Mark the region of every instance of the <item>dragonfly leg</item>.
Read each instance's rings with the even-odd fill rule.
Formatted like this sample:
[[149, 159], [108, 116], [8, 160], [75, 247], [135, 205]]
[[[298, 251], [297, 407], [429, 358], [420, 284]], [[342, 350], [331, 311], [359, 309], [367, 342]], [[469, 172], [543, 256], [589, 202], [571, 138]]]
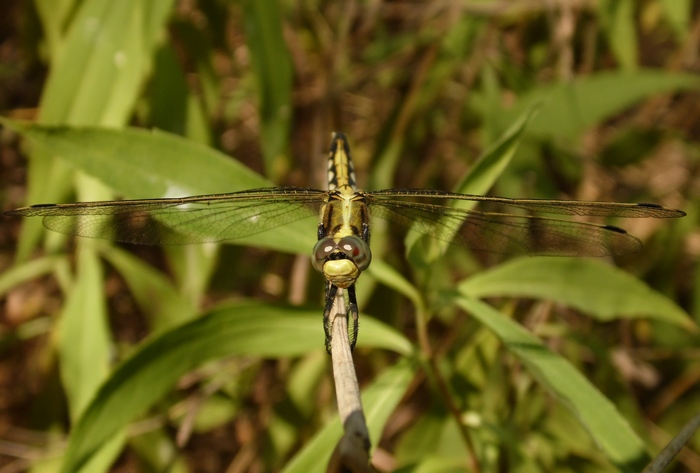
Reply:
[[323, 224], [324, 223], [319, 223], [318, 227], [317, 228], [317, 236], [318, 240], [319, 240], [323, 239], [326, 235], [325, 228]]
[[370, 232], [368, 223], [364, 222], [362, 224], [362, 233], [361, 237], [369, 246], [370, 238]]
[[357, 341], [359, 329], [359, 312], [356, 297], [355, 284], [353, 284], [347, 288], [348, 298], [349, 303], [348, 306], [348, 312], [352, 317], [352, 329], [348, 323], [348, 329], [349, 335], [351, 352], [354, 349]]
[[331, 314], [335, 300], [338, 287], [328, 282], [326, 284], [326, 296], [325, 307], [323, 315], [323, 319], [325, 338], [325, 345], [327, 353], [331, 354], [332, 328], [333, 321]]

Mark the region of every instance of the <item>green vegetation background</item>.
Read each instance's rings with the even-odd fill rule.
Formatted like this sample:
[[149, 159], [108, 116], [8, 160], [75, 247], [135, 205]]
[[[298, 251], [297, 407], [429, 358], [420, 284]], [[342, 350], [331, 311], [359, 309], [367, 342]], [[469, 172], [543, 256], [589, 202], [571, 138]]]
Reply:
[[[685, 210], [689, 216], [679, 221], [614, 221], [645, 241], [643, 252], [612, 261], [566, 258], [503, 259], [449, 247], [446, 258], [427, 254], [400, 229], [375, 226], [373, 237], [374, 263], [360, 281], [361, 331], [355, 354], [373, 443], [374, 466], [381, 471], [640, 471], [700, 408], [697, 322], [700, 316], [697, 230], [700, 7], [690, 0], [401, 2], [331, 1], [16, 0], [3, 5], [0, 92], [3, 129], [0, 202], [4, 211], [29, 203], [175, 196], [225, 192], [273, 184], [324, 187], [326, 151], [331, 131], [342, 130], [350, 137], [359, 181], [367, 189], [421, 187], [519, 197], [651, 202]], [[141, 248], [47, 234], [39, 221], [6, 218], [0, 232], [0, 388], [0, 472], [176, 471], [322, 471], [340, 434], [328, 357], [323, 350], [321, 318], [322, 279], [308, 265], [317, 222], [301, 222], [236, 245]], [[698, 435], [666, 471], [700, 471]]]

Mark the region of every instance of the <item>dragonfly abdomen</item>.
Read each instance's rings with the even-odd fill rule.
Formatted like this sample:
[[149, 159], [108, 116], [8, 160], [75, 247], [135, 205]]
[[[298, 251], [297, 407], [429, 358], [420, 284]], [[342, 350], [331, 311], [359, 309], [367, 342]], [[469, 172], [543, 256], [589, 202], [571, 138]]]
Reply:
[[336, 190], [355, 192], [357, 188], [353, 162], [352, 161], [348, 142], [346, 137], [343, 133], [337, 132], [333, 134], [332, 144], [329, 155], [328, 174], [328, 186], [331, 191]]

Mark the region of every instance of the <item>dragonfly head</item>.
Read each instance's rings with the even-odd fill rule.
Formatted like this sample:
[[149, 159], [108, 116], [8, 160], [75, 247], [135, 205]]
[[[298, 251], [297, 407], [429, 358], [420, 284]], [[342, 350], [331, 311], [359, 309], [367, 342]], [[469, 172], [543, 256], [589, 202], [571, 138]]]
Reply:
[[337, 240], [330, 238], [324, 238], [318, 241], [313, 249], [312, 260], [314, 268], [325, 275], [327, 280], [339, 288], [346, 288], [352, 285], [363, 271], [368, 267], [371, 261], [371, 252], [368, 244], [358, 236], [350, 235]]

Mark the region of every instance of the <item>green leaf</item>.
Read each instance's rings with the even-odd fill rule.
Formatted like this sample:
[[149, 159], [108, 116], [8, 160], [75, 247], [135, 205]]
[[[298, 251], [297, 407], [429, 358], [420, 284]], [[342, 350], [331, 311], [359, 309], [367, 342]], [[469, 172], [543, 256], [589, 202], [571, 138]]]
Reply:
[[463, 456], [452, 457], [443, 455], [427, 455], [420, 460], [420, 462], [404, 469], [394, 470], [398, 473], [466, 473], [474, 471], [467, 467]]
[[502, 130], [498, 125], [501, 123], [500, 116], [502, 113], [502, 97], [503, 93], [495, 68], [490, 63], [486, 63], [480, 73], [483, 93], [483, 135], [485, 143], [493, 143], [497, 141]]
[[665, 16], [673, 29], [679, 41], [684, 41], [688, 36], [692, 10], [692, 5], [691, 0], [660, 0], [660, 4], [663, 9]]
[[196, 309], [172, 284], [164, 275], [139, 259], [124, 251], [112, 246], [105, 245], [101, 253], [122, 275], [141, 310], [149, 316], [155, 330], [161, 330], [175, 326], [192, 319], [196, 314]]
[[[466, 176], [453, 192], [478, 195], [485, 195], [510, 163], [518, 145], [521, 136], [528, 124], [536, 114], [540, 104], [533, 104], [515, 120], [511, 126], [500, 136], [498, 140], [486, 149]], [[426, 248], [425, 245], [414, 245], [421, 235], [416, 232], [410, 232], [407, 236], [407, 251], [411, 260], [422, 265], [429, 263], [444, 254], [449, 243], [457, 230], [449, 226], [444, 226], [442, 236], [437, 240], [433, 240], [430, 247]], [[451, 206], [455, 208], [472, 209], [477, 203], [466, 201], [452, 201]]]
[[[80, 2], [64, 37], [59, 39], [63, 26], [62, 21], [69, 17], [72, 7], [63, 2], [53, 2], [50, 7], [41, 1], [39, 8], [50, 38], [51, 68], [39, 106], [41, 122], [55, 124], [120, 126], [127, 122], [149, 69], [156, 40], [160, 37], [174, 0], [157, 0], [146, 2], [138, 0], [89, 0]], [[50, 159], [51, 153], [33, 152], [29, 165], [28, 202], [57, 202], [63, 200], [71, 185], [70, 171], [63, 163]], [[42, 232], [38, 221], [28, 221], [22, 228], [18, 254], [18, 260], [26, 259], [39, 240]]]
[[[168, 133], [135, 129], [115, 130], [95, 128], [77, 128], [34, 125], [1, 119], [0, 121], [25, 136], [35, 145], [68, 162], [73, 166], [98, 179], [122, 195], [129, 198], [157, 198], [231, 192], [238, 190], [271, 186], [269, 182], [240, 163], [213, 149]], [[313, 246], [317, 221], [302, 220], [262, 234], [240, 239], [236, 243], [272, 248], [282, 251], [297, 253], [307, 253]]]
[[[126, 439], [126, 433], [122, 431], [117, 433], [103, 444], [98, 452], [81, 468], [75, 473], [98, 473], [111, 471], [110, 468], [123, 450]], [[50, 454], [33, 463], [31, 469], [25, 470], [29, 473], [59, 473], [64, 457]]]
[[[105, 440], [147, 410], [173, 387], [180, 377], [205, 362], [229, 356], [259, 356], [266, 357], [297, 356], [311, 351], [323, 349], [320, 311], [249, 303], [222, 307], [196, 320], [154, 337], [117, 368], [101, 388], [74, 428], [69, 443], [63, 471], [67, 473], [75, 470], [90, 458]], [[362, 320], [363, 334], [358, 345], [392, 348], [399, 336], [392, 329], [366, 316]]]
[[637, 66], [637, 57], [638, 53], [634, 14], [635, 0], [614, 0], [600, 2], [598, 5], [599, 16], [604, 30], [607, 34], [611, 47], [620, 65], [623, 70], [634, 70]]
[[220, 246], [213, 244], [203, 245], [178, 245], [165, 247], [164, 251], [168, 258], [169, 268], [176, 283], [177, 291], [188, 301], [190, 306], [199, 307], [203, 301], [214, 273], [219, 263]]
[[588, 431], [594, 440], [620, 470], [631, 473], [640, 471], [649, 460], [645, 445], [611, 402], [604, 396], [579, 372], [567, 360], [552, 352], [539, 340], [522, 327], [491, 307], [479, 301], [466, 297], [458, 297], [455, 302], [495, 333], [509, 350], [522, 362], [541, 384], [551, 391], [562, 404], [567, 407]]
[[170, 197], [208, 193], [221, 193], [252, 188], [268, 186], [272, 184], [243, 165], [218, 151], [173, 134], [156, 130], [152, 131], [134, 128], [119, 130], [86, 127], [82, 128], [37, 125], [3, 119], [2, 122], [27, 138], [35, 145], [44, 149], [90, 175], [96, 177], [119, 193], [130, 198], [147, 198]]
[[697, 75], [676, 73], [653, 70], [640, 70], [632, 72], [618, 71], [604, 72], [575, 80], [570, 83], [544, 85], [533, 89], [521, 96], [515, 106], [500, 115], [503, 129], [535, 103], [544, 102], [541, 110], [529, 126], [526, 133], [542, 138], [558, 139], [562, 137], [574, 138], [587, 129], [623, 111], [629, 107], [655, 94], [685, 90], [694, 90], [700, 88], [700, 82]]
[[379, 282], [384, 284], [390, 288], [405, 296], [417, 307], [423, 306], [422, 297], [417, 288], [413, 285], [401, 274], [395, 269], [382, 260], [372, 261], [372, 265], [368, 268], [368, 272]]
[[[526, 109], [498, 139], [486, 149], [465, 177], [453, 192], [478, 195], [483, 195], [488, 192], [510, 163], [516, 151], [521, 137], [531, 121], [536, 117], [541, 107], [541, 103], [534, 103]], [[461, 201], [456, 201], [454, 207], [468, 209], [474, 208], [476, 202]]]
[[[408, 428], [398, 441], [394, 454], [403, 464], [421, 462], [433, 455], [440, 455], [444, 457], [449, 454], [442, 447], [444, 443], [446, 429], [455, 424], [455, 418], [447, 416], [445, 406], [436, 403], [419, 419]], [[458, 445], [460, 458], [464, 464], [465, 446], [461, 439], [454, 445]]]
[[[380, 438], [387, 420], [405, 394], [409, 384], [415, 375], [415, 368], [406, 358], [380, 374], [369, 387], [363, 390], [362, 397], [362, 402], [365, 412], [365, 416], [370, 433], [370, 440], [376, 444]], [[343, 433], [340, 421], [337, 417], [334, 421], [330, 422], [320, 431], [305, 446], [286, 466], [283, 473], [304, 473], [325, 472], [332, 452]]]
[[60, 48], [60, 54], [54, 59], [53, 66], [45, 87], [40, 106], [42, 123], [97, 124], [120, 127], [128, 119], [151, 61], [155, 39], [160, 36], [174, 0], [158, 0], [150, 2], [142, 2], [138, 0], [124, 0], [117, 2], [109, 0], [89, 0], [82, 3]]
[[148, 87], [149, 115], [149, 121], [153, 126], [165, 131], [185, 136], [187, 128], [187, 113], [190, 90], [176, 54], [172, 45], [168, 44], [158, 49], [154, 57], [154, 70]]
[[357, 347], [364, 347], [381, 348], [393, 351], [399, 354], [406, 356], [410, 355], [413, 351], [413, 346], [409, 340], [400, 332], [393, 328], [365, 314], [360, 314], [360, 334], [357, 343]]
[[58, 264], [65, 263], [66, 258], [57, 256], [45, 256], [15, 266], [0, 273], [0, 295], [6, 294], [11, 288], [54, 271]]
[[78, 419], [109, 371], [110, 341], [100, 263], [90, 245], [91, 241], [81, 243], [78, 252], [78, 276], [76, 283], [68, 297], [61, 314], [59, 345], [62, 383], [67, 393], [69, 407], [72, 419]]
[[77, 473], [88, 473], [109, 472], [112, 465], [117, 459], [124, 448], [127, 436], [125, 431], [121, 430], [115, 434], [101, 445], [98, 451]]
[[292, 63], [282, 31], [281, 3], [267, 0], [246, 0], [244, 4], [246, 40], [249, 48], [251, 60], [259, 88], [259, 107], [261, 118], [261, 139], [266, 168], [266, 174], [274, 180], [285, 170], [275, 166], [279, 158], [287, 152], [292, 113], [292, 82], [293, 76]]
[[327, 353], [312, 352], [301, 359], [292, 366], [287, 379], [286, 390], [295, 408], [299, 411], [301, 415], [307, 418], [311, 417], [317, 412], [318, 406], [318, 402], [314, 394], [319, 384], [328, 377], [327, 366]]
[[72, 11], [75, 7], [77, 0], [34, 0], [33, 4], [41, 24], [44, 34], [44, 38], [48, 52], [49, 58], [57, 58], [59, 54], [61, 44], [64, 36], [66, 23], [70, 19]]
[[177, 473], [189, 473], [192, 471], [187, 465], [185, 459], [179, 456], [178, 448], [175, 444], [168, 429], [164, 425], [161, 429], [149, 431], [133, 437], [129, 438], [129, 447], [135, 452], [143, 467], [143, 471]]
[[583, 311], [602, 321], [607, 321], [623, 318], [651, 318], [690, 329], [696, 329], [690, 317], [679, 307], [669, 299], [653, 290], [642, 282], [616, 267], [594, 259], [533, 257], [515, 259], [490, 270], [484, 271], [460, 284], [457, 290], [463, 295], [473, 298], [497, 296], [523, 297], [548, 299]]

